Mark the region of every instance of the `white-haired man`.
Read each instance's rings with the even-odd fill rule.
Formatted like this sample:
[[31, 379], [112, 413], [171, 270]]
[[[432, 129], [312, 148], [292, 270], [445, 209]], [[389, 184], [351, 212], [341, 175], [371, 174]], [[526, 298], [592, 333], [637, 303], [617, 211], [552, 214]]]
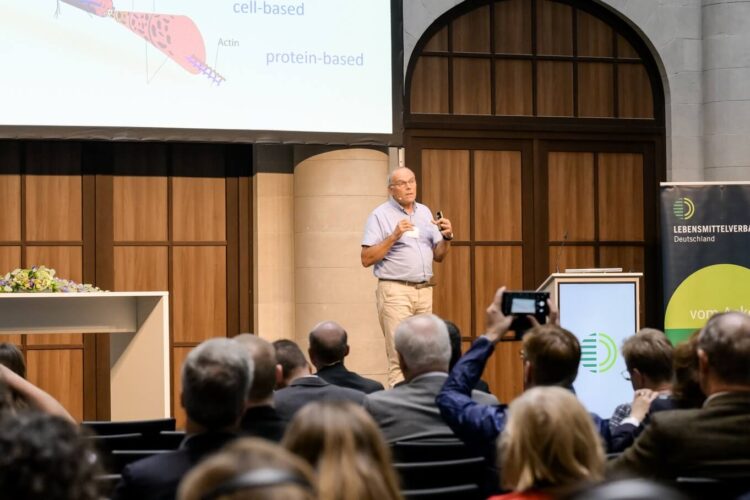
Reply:
[[[451, 347], [448, 331], [444, 321], [432, 313], [407, 318], [395, 330], [395, 346], [400, 366], [407, 382], [392, 389], [373, 393], [366, 397], [364, 406], [375, 419], [389, 442], [420, 438], [453, 437], [454, 433], [444, 421], [435, 402], [435, 398], [448, 376], [448, 368], [451, 356]], [[493, 395], [473, 390], [472, 395], [475, 401], [484, 404], [499, 404]]]

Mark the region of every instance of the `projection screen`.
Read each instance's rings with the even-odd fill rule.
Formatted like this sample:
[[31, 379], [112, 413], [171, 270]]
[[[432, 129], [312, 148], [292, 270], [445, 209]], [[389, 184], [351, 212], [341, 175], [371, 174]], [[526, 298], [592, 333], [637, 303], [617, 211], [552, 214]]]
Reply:
[[400, 25], [393, 27], [401, 13], [392, 12], [392, 0], [48, 0], [42, 1], [0, 0], [0, 61], [4, 71], [0, 83], [0, 133], [3, 137], [160, 138], [223, 140], [296, 140], [344, 137], [348, 141], [390, 142], [399, 113], [394, 108], [394, 95], [400, 94]]

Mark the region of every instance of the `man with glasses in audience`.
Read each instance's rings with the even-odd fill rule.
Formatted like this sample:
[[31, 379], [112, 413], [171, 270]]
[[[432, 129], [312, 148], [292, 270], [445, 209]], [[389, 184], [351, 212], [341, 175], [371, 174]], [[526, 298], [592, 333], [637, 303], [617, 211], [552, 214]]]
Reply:
[[362, 242], [361, 261], [364, 267], [374, 266], [373, 273], [379, 279], [376, 294], [378, 314], [385, 341], [389, 367], [388, 380], [391, 387], [404, 379], [399, 366], [393, 338], [394, 329], [407, 317], [432, 312], [432, 261], [441, 262], [447, 254], [453, 235], [451, 221], [441, 216], [433, 215], [428, 207], [416, 202], [417, 186], [414, 172], [402, 166], [393, 171], [388, 178], [389, 200], [374, 209], [368, 217]]

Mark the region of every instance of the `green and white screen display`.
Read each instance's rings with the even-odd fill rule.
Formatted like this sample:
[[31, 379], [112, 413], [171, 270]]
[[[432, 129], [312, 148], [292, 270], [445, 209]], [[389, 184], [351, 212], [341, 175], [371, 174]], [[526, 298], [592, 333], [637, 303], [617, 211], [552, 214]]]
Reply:
[[603, 418], [609, 418], [616, 407], [620, 404], [632, 401], [633, 393], [631, 383], [623, 378], [621, 373], [625, 368], [625, 363], [620, 353], [620, 348], [624, 340], [636, 332], [636, 288], [634, 283], [607, 282], [603, 283], [560, 283], [558, 290], [561, 326], [575, 334], [581, 344], [581, 362], [574, 388], [579, 399], [589, 411], [596, 413]]

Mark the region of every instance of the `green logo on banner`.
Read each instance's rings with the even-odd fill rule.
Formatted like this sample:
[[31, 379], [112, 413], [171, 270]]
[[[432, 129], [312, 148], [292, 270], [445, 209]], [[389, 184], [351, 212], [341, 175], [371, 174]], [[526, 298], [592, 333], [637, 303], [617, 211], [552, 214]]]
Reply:
[[678, 286], [667, 305], [665, 317], [665, 332], [673, 343], [680, 342], [686, 338], [694, 331], [703, 327], [709, 318], [718, 312], [724, 312], [728, 310], [737, 310], [747, 313], [750, 308], [750, 269], [732, 264], [716, 264], [697, 270], [689, 276]]
[[582, 355], [581, 359], [582, 365], [592, 373], [604, 373], [613, 367], [617, 358], [618, 350], [614, 340], [606, 334], [601, 333], [592, 333], [585, 338], [581, 343], [581, 349]]
[[695, 212], [695, 206], [693, 202], [689, 197], [683, 197], [678, 199], [674, 202], [672, 207], [674, 215], [678, 218], [684, 220], [688, 220], [694, 216]]

